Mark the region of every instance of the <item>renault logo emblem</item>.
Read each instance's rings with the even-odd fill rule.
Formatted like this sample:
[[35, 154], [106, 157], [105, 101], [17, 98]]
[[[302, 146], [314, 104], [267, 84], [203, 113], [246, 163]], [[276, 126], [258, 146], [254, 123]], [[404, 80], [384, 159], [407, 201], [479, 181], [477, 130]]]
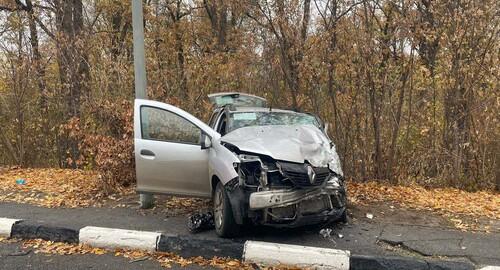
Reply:
[[313, 170], [312, 166], [307, 166], [307, 172], [309, 179], [309, 180], [312, 185], [315, 181], [316, 174], [315, 173], [314, 168]]

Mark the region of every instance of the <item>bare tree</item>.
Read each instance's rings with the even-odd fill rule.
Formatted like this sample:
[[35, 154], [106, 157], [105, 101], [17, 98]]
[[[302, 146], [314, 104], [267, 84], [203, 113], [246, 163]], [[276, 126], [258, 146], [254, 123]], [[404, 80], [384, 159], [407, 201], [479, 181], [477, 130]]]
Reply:
[[311, 13], [310, 12], [311, 0], [305, 0], [303, 1], [301, 10], [294, 10], [291, 6], [287, 6], [283, 0], [277, 0], [271, 2], [267, 1], [257, 1], [253, 3], [254, 12], [249, 12], [248, 16], [256, 21], [258, 24], [267, 28], [273, 33], [279, 45], [280, 57], [280, 64], [285, 81], [290, 91], [293, 109], [299, 109], [300, 105], [297, 99], [300, 89], [300, 81], [299, 68], [304, 55], [304, 48], [307, 37], [307, 31], [309, 26]]

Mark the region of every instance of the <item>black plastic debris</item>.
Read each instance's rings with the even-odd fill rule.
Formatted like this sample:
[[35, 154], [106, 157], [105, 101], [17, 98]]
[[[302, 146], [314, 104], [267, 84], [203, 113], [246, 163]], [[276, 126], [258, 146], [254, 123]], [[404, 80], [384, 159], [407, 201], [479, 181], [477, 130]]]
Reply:
[[192, 233], [196, 233], [208, 230], [214, 229], [215, 227], [214, 220], [214, 216], [212, 212], [205, 212], [203, 213], [196, 213], [189, 216], [187, 225], [190, 232]]

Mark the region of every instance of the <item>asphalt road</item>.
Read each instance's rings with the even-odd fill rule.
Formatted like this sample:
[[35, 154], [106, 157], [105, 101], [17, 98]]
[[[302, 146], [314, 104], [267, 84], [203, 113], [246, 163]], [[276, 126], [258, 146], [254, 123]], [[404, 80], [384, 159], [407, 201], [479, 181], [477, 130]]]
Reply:
[[[22, 249], [20, 243], [0, 243], [0, 269], [11, 270], [21, 270], [30, 269], [43, 270], [66, 269], [79, 269], [121, 270], [134, 269], [155, 270], [164, 269], [158, 262], [149, 260], [134, 262], [126, 258], [118, 256], [114, 256], [114, 254], [95, 255], [91, 254], [81, 255], [68, 255], [36, 254], [33, 250], [29, 250]], [[195, 265], [189, 265], [188, 269], [213, 269], [211, 268], [205, 268]], [[187, 269], [173, 264], [171, 269]], [[29, 253], [25, 254], [26, 251], [30, 251]]]
[[[376, 206], [350, 208], [351, 222], [346, 225], [335, 224], [321, 227], [316, 226], [290, 230], [261, 227], [249, 227], [240, 238], [234, 239], [237, 241], [254, 240], [330, 248], [347, 249], [353, 254], [362, 255], [386, 255], [445, 258], [452, 260], [462, 260], [469, 261], [477, 265], [500, 265], [500, 233], [462, 232], [450, 228], [446, 220], [429, 212], [402, 210], [396, 209], [388, 205], [381, 204]], [[85, 226], [97, 226], [150, 231], [159, 231], [169, 233], [186, 235], [190, 234], [186, 226], [186, 215], [170, 217], [159, 209], [147, 210], [140, 210], [132, 207], [122, 208], [111, 208], [49, 209], [25, 204], [5, 203], [0, 203], [0, 217], [27, 219], [53, 225], [79, 229]], [[206, 231], [192, 236], [197, 237], [216, 239], [215, 231]], [[369, 212], [373, 214], [374, 218], [370, 219], [365, 216]], [[331, 230], [324, 230], [322, 235], [320, 231], [325, 228]]]

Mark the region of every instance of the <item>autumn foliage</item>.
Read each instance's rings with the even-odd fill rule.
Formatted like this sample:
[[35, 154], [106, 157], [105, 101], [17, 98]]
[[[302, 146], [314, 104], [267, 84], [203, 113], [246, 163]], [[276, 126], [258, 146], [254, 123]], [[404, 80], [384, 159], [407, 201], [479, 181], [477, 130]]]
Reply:
[[79, 142], [80, 155], [75, 161], [68, 157], [67, 163], [70, 164], [76, 163], [76, 167], [82, 167], [91, 169], [99, 172], [98, 178], [102, 181], [104, 190], [113, 190], [129, 186], [135, 182], [135, 164], [133, 140], [133, 124], [132, 117], [133, 113], [132, 104], [126, 100], [119, 103], [106, 102], [97, 105], [91, 109], [92, 118], [90, 118], [81, 124], [81, 119], [73, 118], [61, 127], [61, 133], [67, 136], [71, 139]]
[[[31, 169], [12, 168], [8, 169], [0, 169], [0, 201], [27, 203], [50, 208], [61, 207], [66, 207], [70, 208], [77, 207], [87, 207], [99, 202], [104, 196], [98, 176], [95, 172], [69, 169]], [[16, 179], [22, 179], [26, 182], [21, 185], [16, 183]]]
[[[293, 0], [223, 1], [219, 0], [169, 1], [146, 1], [144, 10], [148, 98], [179, 106], [206, 121], [210, 110], [206, 103], [206, 94], [223, 91], [239, 91], [265, 96], [273, 107], [290, 108], [319, 114], [330, 126], [330, 135], [337, 146], [346, 176], [357, 181], [387, 181], [393, 184], [435, 186], [473, 190], [498, 188], [500, 176], [499, 73], [500, 29], [498, 0], [449, 1], [445, 0]], [[133, 183], [132, 133], [130, 105], [134, 98], [131, 11], [130, 1], [31, 1], [0, 0], [0, 160], [0, 164], [28, 167], [60, 167], [98, 170], [106, 187]]]

